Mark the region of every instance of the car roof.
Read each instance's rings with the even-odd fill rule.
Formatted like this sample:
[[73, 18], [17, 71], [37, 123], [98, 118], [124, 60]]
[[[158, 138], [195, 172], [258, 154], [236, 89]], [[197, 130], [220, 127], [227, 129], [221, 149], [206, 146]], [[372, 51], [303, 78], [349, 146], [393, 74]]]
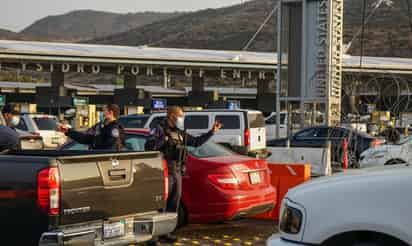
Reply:
[[363, 137], [372, 138], [374, 137], [368, 134], [355, 129], [349, 128], [351, 127], [341, 126], [327, 126], [323, 125], [321, 126], [314, 126], [305, 128], [298, 132], [300, 132], [309, 129], [326, 129], [324, 128], [340, 129], [347, 130], [355, 133]]
[[[188, 113], [188, 112], [190, 113], [195, 112], [193, 113], [202, 112], [211, 112], [209, 113], [218, 112], [225, 112], [223, 113], [229, 112], [252, 113], [262, 113], [262, 112], [257, 110], [241, 109], [232, 110], [224, 109], [206, 109], [202, 110], [186, 110], [183, 112]], [[164, 114], [167, 112], [163, 111], [161, 112], [153, 112], [152, 115], [160, 114]]]

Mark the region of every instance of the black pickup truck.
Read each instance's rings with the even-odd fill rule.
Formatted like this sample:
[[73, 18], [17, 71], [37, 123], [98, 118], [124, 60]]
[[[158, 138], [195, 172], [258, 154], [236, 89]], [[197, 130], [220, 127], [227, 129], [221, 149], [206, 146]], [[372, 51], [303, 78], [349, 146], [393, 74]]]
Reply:
[[81, 151], [30, 151], [11, 152], [0, 156], [0, 245], [39, 245], [43, 246], [90, 245], [128, 245], [149, 240], [156, 236], [167, 234], [175, 229], [177, 214], [164, 212], [167, 195], [167, 167], [159, 152], [122, 152], [118, 153]]

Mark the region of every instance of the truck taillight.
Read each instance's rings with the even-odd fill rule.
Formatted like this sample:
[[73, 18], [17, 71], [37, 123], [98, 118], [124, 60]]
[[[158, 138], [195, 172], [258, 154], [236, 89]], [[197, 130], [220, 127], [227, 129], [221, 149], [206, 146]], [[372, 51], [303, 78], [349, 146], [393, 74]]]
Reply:
[[250, 129], [245, 129], [244, 136], [244, 145], [247, 147], [251, 146], [250, 145]]
[[50, 215], [59, 215], [60, 209], [60, 178], [58, 168], [53, 167], [42, 170], [38, 173], [37, 186], [37, 202], [40, 209], [44, 212]]
[[239, 185], [239, 181], [235, 176], [230, 173], [226, 173], [228, 174], [210, 174], [208, 175], [208, 179], [215, 185], [223, 189], [229, 189], [234, 190], [232, 189], [237, 189]]
[[164, 189], [163, 198], [165, 202], [168, 198], [169, 194], [169, 186], [168, 169], [168, 165], [166, 160], [163, 160], [163, 164], [164, 178]]

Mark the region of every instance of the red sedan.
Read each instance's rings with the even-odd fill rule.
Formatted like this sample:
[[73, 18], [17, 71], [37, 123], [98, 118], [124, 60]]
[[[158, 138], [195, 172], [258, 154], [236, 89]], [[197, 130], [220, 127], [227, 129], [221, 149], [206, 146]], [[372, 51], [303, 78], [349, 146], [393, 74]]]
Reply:
[[[188, 147], [189, 153], [186, 163], [186, 173], [183, 179], [183, 184], [182, 205], [179, 212], [179, 224], [189, 223], [206, 223], [230, 220], [260, 213], [268, 211], [274, 208], [276, 199], [276, 192], [275, 187], [271, 186], [269, 172], [266, 161], [254, 159], [236, 154], [218, 144], [209, 142], [197, 148]], [[148, 130], [132, 130], [128, 129], [126, 132], [126, 148], [133, 151], [143, 151], [145, 142], [149, 134]], [[86, 146], [73, 142], [63, 145], [62, 150], [86, 150]]]

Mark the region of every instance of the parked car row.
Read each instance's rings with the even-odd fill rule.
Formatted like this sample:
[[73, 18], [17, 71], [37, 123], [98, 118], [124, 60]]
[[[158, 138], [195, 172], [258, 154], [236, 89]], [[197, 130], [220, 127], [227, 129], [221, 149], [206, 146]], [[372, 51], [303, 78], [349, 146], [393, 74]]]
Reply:
[[[221, 130], [214, 135], [212, 139], [215, 142], [229, 145], [243, 153], [255, 152], [258, 153], [262, 151], [266, 148], [266, 137], [265, 120], [262, 113], [258, 111], [248, 110], [203, 110], [201, 111], [186, 111], [184, 124], [187, 132], [195, 136], [205, 133], [210, 130], [215, 121], [218, 121], [223, 124]], [[146, 129], [151, 129], [155, 127], [160, 123], [166, 119], [166, 112], [160, 112], [149, 115], [140, 115], [122, 116], [119, 120], [125, 128], [132, 128], [137, 129], [141, 128]]]
[[[207, 223], [231, 220], [237, 218], [260, 213], [271, 210], [275, 206], [276, 196], [275, 188], [271, 186], [268, 167], [266, 161], [259, 160], [236, 154], [212, 141], [210, 141], [205, 144], [197, 148], [189, 147], [189, 155], [185, 164], [186, 170], [183, 180], [182, 206], [179, 212], [179, 223], [184, 224], [188, 222], [193, 223]], [[126, 146], [127, 150], [140, 152], [144, 151], [145, 143], [149, 136], [149, 130], [145, 129], [138, 130], [132, 129], [126, 129]], [[61, 147], [60, 150], [71, 151], [87, 150], [88, 146], [72, 141]]]
[[267, 142], [267, 146], [272, 147], [280, 147], [284, 146], [297, 147], [309, 147], [318, 148], [327, 146], [328, 142], [331, 142], [332, 152], [332, 163], [342, 163], [342, 145], [344, 140], [346, 139], [348, 144], [349, 164], [352, 167], [357, 167], [362, 153], [371, 147], [380, 145], [384, 142], [379, 139], [358, 131], [349, 128], [341, 127], [334, 127], [318, 126], [304, 129], [287, 138], [276, 139]]

